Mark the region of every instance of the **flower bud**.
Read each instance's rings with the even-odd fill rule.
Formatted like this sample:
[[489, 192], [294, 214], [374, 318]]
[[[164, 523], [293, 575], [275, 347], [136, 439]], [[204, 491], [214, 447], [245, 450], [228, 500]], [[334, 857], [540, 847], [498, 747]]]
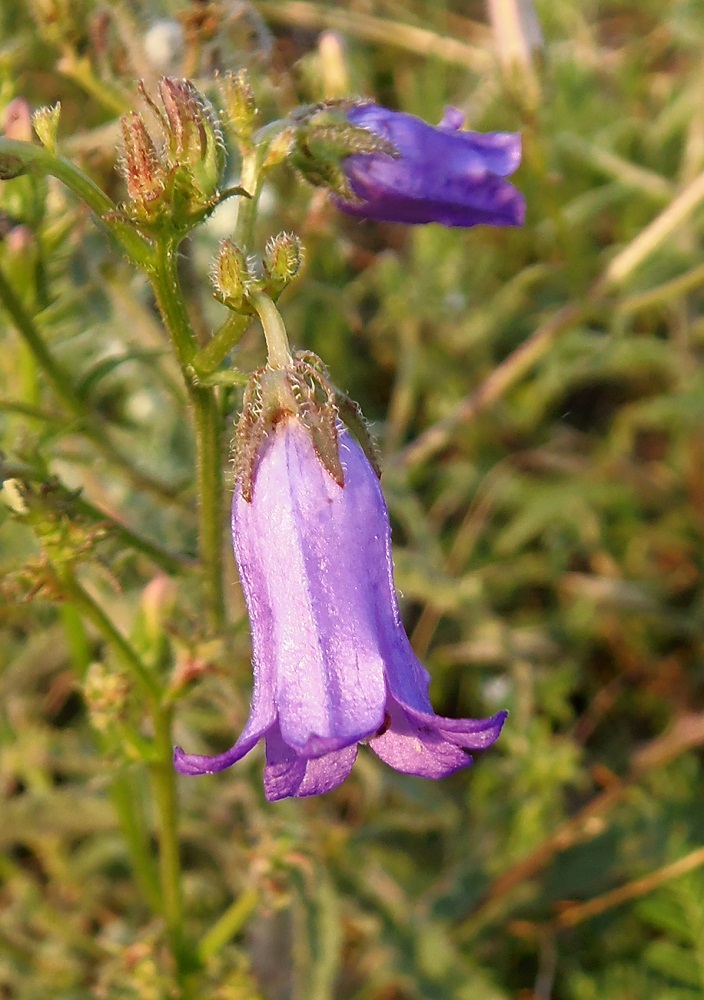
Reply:
[[30, 227], [24, 224], [20, 224], [12, 228], [5, 239], [5, 247], [10, 258], [30, 259], [36, 257], [37, 253], [37, 242], [34, 234]]
[[108, 669], [103, 663], [93, 662], [88, 669], [83, 686], [83, 693], [93, 726], [101, 733], [105, 733], [117, 722], [121, 720], [129, 694], [129, 683], [124, 675]]
[[213, 262], [213, 268], [211, 278], [217, 298], [232, 309], [239, 310], [242, 305], [246, 289], [250, 276], [245, 255], [238, 245], [231, 240], [225, 239], [220, 244], [218, 252]]
[[130, 197], [140, 212], [151, 218], [157, 214], [157, 204], [165, 192], [166, 182], [166, 171], [141, 116], [135, 112], [130, 112], [121, 117], [121, 126], [124, 148], [121, 166]]
[[212, 197], [218, 189], [225, 164], [225, 151], [220, 123], [213, 107], [188, 79], [178, 80], [164, 76], [159, 82], [159, 90], [166, 114], [167, 156], [170, 166], [183, 169], [185, 186], [195, 188], [194, 194], [206, 198]]
[[57, 149], [57, 140], [61, 109], [61, 105], [58, 101], [56, 104], [50, 107], [42, 107], [37, 110], [32, 117], [31, 121], [38, 138], [47, 151], [55, 156]]
[[339, 99], [350, 93], [351, 89], [347, 64], [347, 56], [345, 42], [342, 36], [338, 32], [327, 30], [321, 33], [318, 42], [318, 51], [323, 91], [326, 99]]
[[299, 272], [303, 258], [303, 251], [301, 242], [296, 235], [284, 232], [269, 240], [266, 245], [263, 266], [266, 279], [266, 292], [270, 295], [277, 295]]
[[232, 132], [234, 139], [241, 145], [250, 145], [257, 115], [257, 110], [255, 96], [250, 84], [246, 70], [242, 69], [235, 74], [229, 72], [218, 78], [218, 85], [223, 102], [226, 121]]
[[161, 19], [154, 22], [147, 31], [144, 37], [144, 48], [147, 56], [152, 65], [159, 71], [165, 71], [175, 66], [182, 60], [184, 51], [184, 29], [178, 21], [171, 19]]
[[164, 622], [175, 606], [177, 588], [175, 581], [165, 574], [159, 574], [149, 582], [142, 593], [141, 606], [147, 638], [153, 643], [160, 639], [164, 630]]

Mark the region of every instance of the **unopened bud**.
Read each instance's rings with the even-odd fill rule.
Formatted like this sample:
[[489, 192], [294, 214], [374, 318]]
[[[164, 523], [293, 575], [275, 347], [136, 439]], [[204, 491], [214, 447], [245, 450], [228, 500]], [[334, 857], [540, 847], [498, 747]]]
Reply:
[[293, 149], [296, 138], [296, 132], [295, 128], [284, 128], [275, 135], [269, 142], [263, 164], [263, 168], [267, 170], [277, 166], [285, 161]]
[[252, 137], [257, 115], [256, 99], [248, 78], [246, 70], [242, 69], [235, 74], [229, 72], [218, 78], [218, 84], [223, 103], [226, 120], [237, 142], [248, 144]]
[[178, 80], [164, 76], [159, 82], [159, 90], [166, 114], [166, 120], [169, 159], [173, 165], [185, 167], [192, 181], [203, 196], [209, 197], [217, 190], [225, 163], [225, 151], [220, 123], [213, 107], [189, 80]]
[[171, 19], [160, 19], [153, 23], [144, 36], [144, 46], [145, 52], [152, 65], [158, 70], [164, 72], [177, 65], [182, 60], [184, 49], [184, 29], [178, 21]]
[[61, 109], [61, 105], [58, 101], [56, 104], [50, 107], [45, 106], [38, 109], [32, 117], [32, 124], [39, 140], [48, 152], [55, 156], [57, 149], [57, 140]]
[[269, 240], [266, 245], [263, 266], [266, 278], [267, 290], [269, 294], [281, 291], [299, 272], [303, 258], [303, 248], [300, 240], [296, 235], [284, 232]]
[[135, 112], [129, 112], [121, 117], [121, 125], [124, 147], [124, 153], [121, 164], [130, 198], [146, 209], [159, 199], [165, 190], [165, 171], [150, 135], [141, 116]]
[[24, 141], [32, 141], [31, 115], [28, 102], [23, 97], [18, 97], [9, 102], [5, 110], [3, 125], [3, 134], [10, 139]]
[[225, 239], [221, 243], [213, 264], [213, 270], [211, 276], [217, 298], [232, 309], [239, 309], [242, 305], [246, 289], [250, 276], [245, 255], [239, 246], [231, 240]]

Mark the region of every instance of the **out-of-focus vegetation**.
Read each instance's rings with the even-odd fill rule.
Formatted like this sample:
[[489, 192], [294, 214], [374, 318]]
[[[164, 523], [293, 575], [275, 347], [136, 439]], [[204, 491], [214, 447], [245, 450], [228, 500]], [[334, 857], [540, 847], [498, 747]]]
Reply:
[[[251, 680], [247, 623], [224, 524], [229, 625], [216, 636], [203, 615], [197, 583], [192, 441], [186, 397], [148, 288], [77, 200], [55, 181], [25, 176], [0, 186], [0, 439], [7, 506], [0, 518], [0, 998], [212, 998], [216, 1000], [695, 1000], [704, 994], [704, 662], [702, 636], [704, 609], [704, 7], [699, 0], [543, 0], [536, 5], [545, 41], [532, 66], [503, 71], [482, 4], [447, 0], [223, 3], [4, 0], [0, 7], [0, 111], [20, 96], [33, 108], [62, 102], [60, 148], [116, 200], [124, 196], [115, 168], [119, 114], [135, 105], [138, 79], [151, 87], [162, 72], [189, 76], [214, 97], [213, 70], [248, 67], [265, 116], [283, 115], [294, 106], [351, 91], [436, 122], [448, 102], [465, 110], [470, 129], [523, 131], [525, 159], [516, 179], [530, 206], [525, 229], [457, 231], [361, 223], [339, 216], [327, 197], [282, 171], [267, 186], [257, 240], [289, 228], [306, 244], [306, 271], [280, 302], [293, 341], [322, 355], [336, 383], [360, 401], [385, 453], [384, 485], [394, 521], [396, 571], [408, 633], [433, 675], [433, 704], [444, 715], [479, 716], [507, 706], [512, 713], [500, 741], [470, 769], [440, 783], [400, 776], [363, 751], [349, 781], [321, 799], [265, 804], [258, 755], [215, 777], [179, 780], [184, 934], [192, 965], [176, 971], [160, 914], [155, 817], [143, 706], [86, 607], [56, 588], [41, 550], [80, 552], [79, 586], [153, 669], [172, 672], [177, 739], [193, 750], [228, 747], [246, 719]], [[193, 324], [203, 339], [223, 318], [206, 279], [211, 256], [233, 221], [226, 205], [182, 248], [181, 271]], [[238, 364], [251, 369], [264, 355], [255, 327], [238, 348]], [[237, 391], [223, 388], [218, 402], [230, 421], [238, 409]], [[22, 105], [6, 128], [23, 139]]]

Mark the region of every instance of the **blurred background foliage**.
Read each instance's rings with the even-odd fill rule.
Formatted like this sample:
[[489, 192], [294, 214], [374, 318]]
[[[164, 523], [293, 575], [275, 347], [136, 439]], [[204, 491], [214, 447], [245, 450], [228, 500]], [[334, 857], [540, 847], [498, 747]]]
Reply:
[[[515, 180], [528, 199], [524, 230], [416, 228], [351, 221], [337, 214], [326, 195], [282, 171], [267, 185], [257, 238], [292, 229], [306, 244], [306, 272], [280, 302], [293, 342], [321, 354], [337, 383], [361, 403], [385, 455], [384, 485], [394, 524], [396, 572], [407, 628], [433, 676], [433, 704], [443, 715], [480, 716], [508, 706], [512, 713], [499, 743], [469, 770], [438, 784], [398, 775], [363, 750], [350, 780], [322, 799], [264, 803], [258, 754], [219, 776], [179, 781], [187, 932], [201, 943], [202, 972], [194, 995], [221, 1000], [645, 1000], [693, 1000], [704, 995], [704, 664], [702, 636], [704, 605], [704, 103], [704, 6], [697, 0], [536, 0], [540, 27], [526, 63], [506, 56], [507, 37], [472, 0], [200, 1], [5, 0], [0, 7], [0, 111], [21, 96], [34, 108], [62, 101], [61, 148], [117, 199], [117, 115], [135, 105], [138, 79], [152, 86], [162, 72], [191, 76], [211, 95], [214, 70], [248, 66], [264, 117], [350, 91], [437, 122], [448, 102], [464, 110], [470, 129], [522, 131], [525, 160]], [[228, 558], [230, 624], [225, 638], [207, 634], [190, 568], [195, 551], [192, 442], [185, 396], [145, 280], [129, 268], [83, 207], [57, 183], [23, 177], [0, 187], [0, 271], [74, 387], [78, 410], [61, 397], [0, 308], [0, 435], [5, 475], [30, 484], [29, 510], [0, 513], [0, 998], [184, 998], [165, 948], [152, 866], [153, 812], [141, 764], [139, 700], [70, 601], [56, 602], [45, 578], [33, 524], [82, 552], [82, 583], [150, 662], [173, 670], [178, 741], [195, 750], [228, 746], [246, 719], [251, 681], [247, 621], [233, 563]], [[181, 263], [193, 321], [204, 336], [223, 319], [207, 283], [209, 260], [233, 221], [226, 205], [186, 245]], [[253, 368], [264, 356], [255, 328], [238, 349], [237, 364]], [[237, 392], [222, 390], [222, 411], [237, 413]], [[27, 506], [6, 487], [8, 508]]]

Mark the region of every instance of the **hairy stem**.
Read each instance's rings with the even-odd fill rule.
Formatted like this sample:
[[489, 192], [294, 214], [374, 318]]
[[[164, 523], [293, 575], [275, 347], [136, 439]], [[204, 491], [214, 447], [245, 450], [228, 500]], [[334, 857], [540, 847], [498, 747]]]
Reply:
[[206, 377], [215, 372], [226, 356], [237, 344], [252, 322], [252, 316], [232, 313], [216, 333], [207, 345], [198, 352], [193, 359], [192, 366], [197, 377]]
[[280, 314], [271, 299], [262, 293], [251, 294], [251, 301], [259, 316], [264, 332], [267, 347], [268, 363], [271, 368], [278, 369], [289, 368], [293, 364], [287, 334]]
[[67, 186], [91, 209], [106, 228], [112, 233], [135, 263], [146, 267], [151, 251], [151, 244], [146, 240], [129, 224], [117, 217], [115, 204], [87, 175], [66, 159], [52, 154], [42, 147], [32, 143], [0, 137], [0, 178], [7, 179], [29, 173], [54, 176]]
[[260, 160], [261, 150], [254, 148], [248, 153], [243, 158], [240, 186], [250, 197], [244, 197], [239, 200], [236, 226], [234, 236], [235, 241], [245, 253], [251, 251], [254, 237], [254, 228], [263, 179], [263, 173]]
[[183, 915], [182, 878], [178, 832], [178, 800], [175, 770], [172, 761], [172, 715], [170, 709], [162, 707], [153, 714], [156, 759], [149, 767], [157, 815], [159, 850], [159, 870], [161, 894], [161, 906], [172, 952], [176, 963], [177, 979], [182, 987], [193, 964], [185, 940], [183, 930]]
[[199, 541], [199, 554], [202, 568], [206, 619], [209, 628], [214, 632], [221, 632], [224, 622], [224, 602], [222, 556], [223, 491], [222, 470], [222, 423], [213, 387], [197, 385], [192, 376], [192, 363], [197, 351], [197, 340], [186, 309], [177, 266], [177, 242], [173, 239], [165, 239], [160, 243], [155, 258], [155, 265], [149, 272], [157, 301], [180, 364], [193, 414], [197, 459], [197, 486]]

